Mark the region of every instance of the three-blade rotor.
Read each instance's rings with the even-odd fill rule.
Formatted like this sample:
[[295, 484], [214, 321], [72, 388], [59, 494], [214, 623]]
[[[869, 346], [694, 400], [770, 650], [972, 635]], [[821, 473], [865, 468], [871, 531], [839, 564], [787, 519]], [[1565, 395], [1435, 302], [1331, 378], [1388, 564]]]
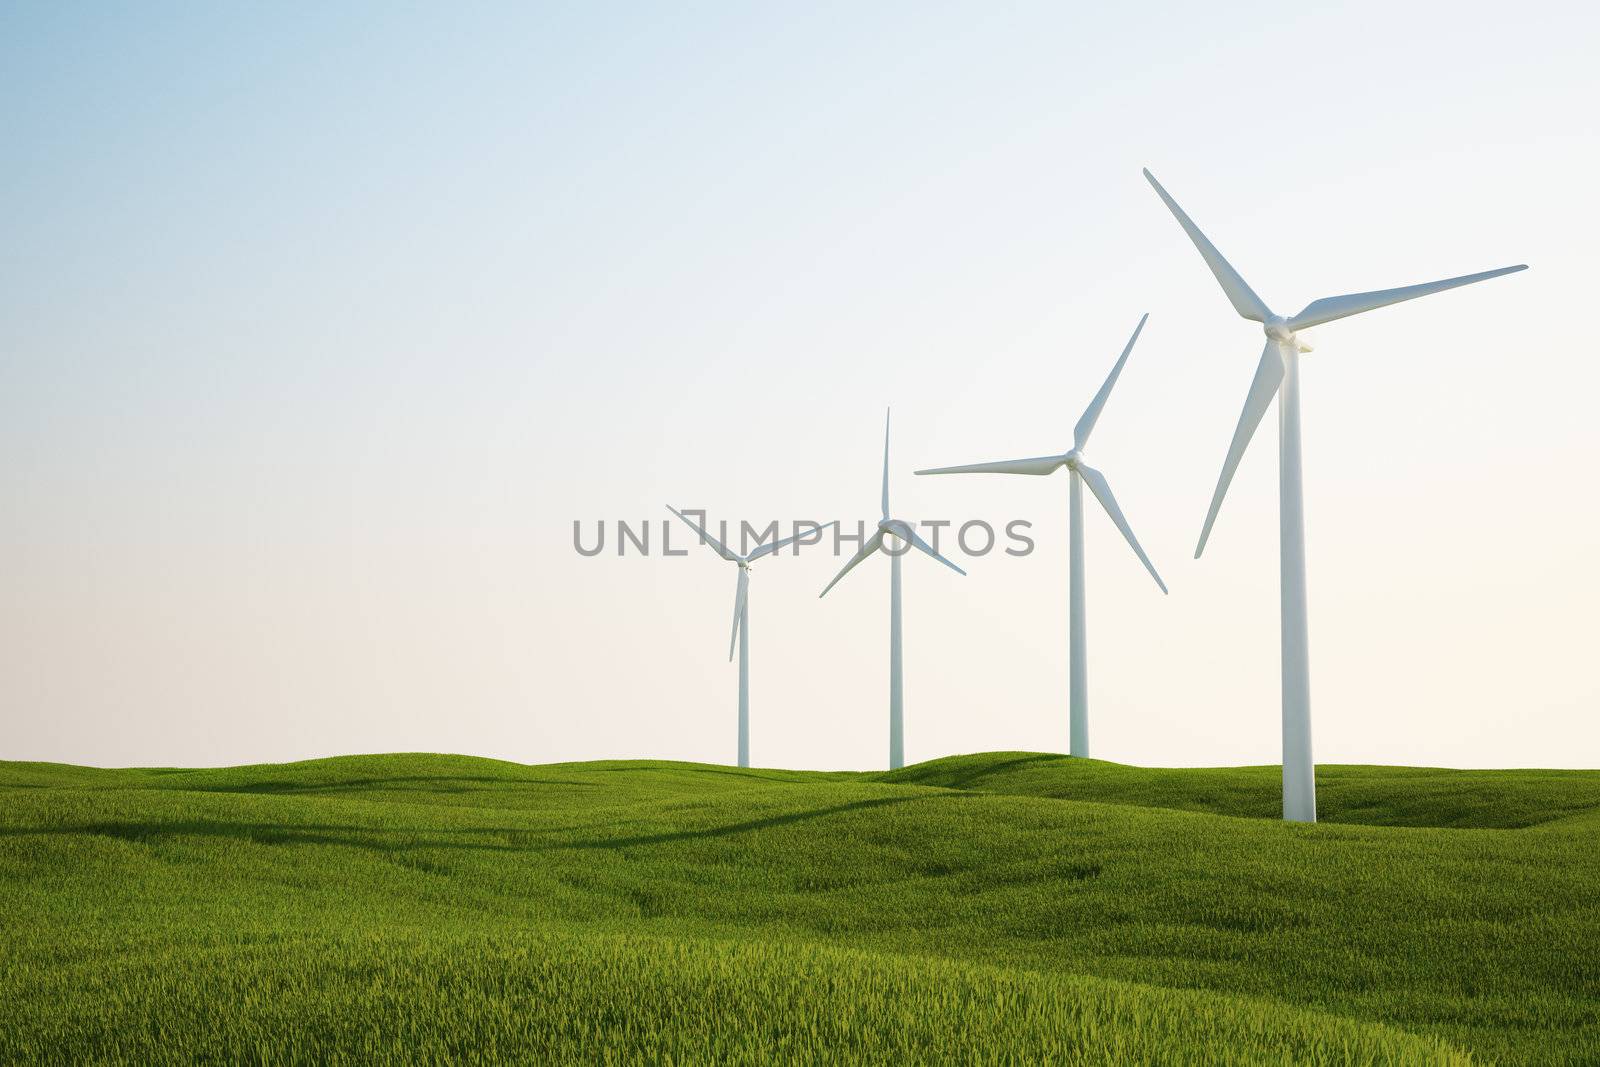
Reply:
[[914, 531], [910, 524], [902, 520], [891, 518], [889, 512], [889, 442], [890, 412], [886, 413], [882, 492], [881, 498], [882, 516], [875, 532], [865, 540], [861, 547], [819, 594], [819, 598], [824, 596], [848, 573], [881, 548], [897, 556], [907, 549], [896, 550], [887, 547], [886, 538], [893, 537], [913, 547], [962, 575], [967, 574], [962, 568], [940, 554]]
[[756, 548], [744, 555], [733, 552], [698, 524], [668, 504], [670, 511], [692, 529], [715, 551], [727, 561], [736, 563], [739, 568], [730, 644], [729, 660], [732, 660], [740, 634], [746, 623], [748, 604], [749, 564], [813, 534], [820, 536], [821, 532], [837, 525], [837, 520], [816, 526], [812, 529], [797, 532], [788, 537], [758, 544]]
[[1247, 446], [1285, 378], [1285, 361], [1310, 348], [1295, 332], [1338, 319], [1527, 269], [1522, 264], [1411, 286], [1325, 298], [1314, 301], [1289, 319], [1275, 315], [1147, 169], [1143, 174], [1190, 238], [1240, 317], [1262, 323], [1268, 339], [1232, 438], [1195, 552], [1196, 559], [1203, 553], [1225, 495]]
[[1074, 448], [1061, 455], [1024, 458], [919, 470], [915, 474], [928, 475], [990, 473], [1036, 476], [1049, 475], [1064, 466], [1080, 475], [1164, 594], [1167, 587], [1132, 532], [1103, 474], [1083, 463], [1081, 451], [1087, 444], [1108, 399], [1148, 318], [1147, 314], [1142, 317], [1103, 384], [1074, 426]]

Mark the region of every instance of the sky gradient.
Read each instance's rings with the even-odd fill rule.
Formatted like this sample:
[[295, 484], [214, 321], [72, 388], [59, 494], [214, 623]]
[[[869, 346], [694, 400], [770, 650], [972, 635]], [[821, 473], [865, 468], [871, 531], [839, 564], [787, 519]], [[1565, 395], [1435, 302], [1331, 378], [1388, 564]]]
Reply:
[[[1530, 271], [1317, 328], [1302, 374], [1314, 728], [1318, 761], [1477, 766], [1600, 766], [1597, 359], [1589, 322], [1600, 233], [1595, 8], [1579, 4], [1134, 7], [851, 5], [805, 7], [558, 5], [268, 7], [0, 4], [0, 457], [0, 756], [110, 765], [228, 764], [389, 750], [455, 751], [532, 762], [623, 756], [733, 761], [736, 670], [725, 658], [735, 572], [703, 547], [674, 559], [577, 555], [572, 521], [667, 519], [666, 503], [733, 520], [876, 519], [883, 408], [894, 405], [894, 512], [905, 518], [1033, 522], [1034, 554], [963, 560], [965, 579], [916, 556], [906, 561], [906, 756], [1066, 747], [1066, 478], [912, 478], [916, 468], [1058, 452], [1141, 314], [1152, 314], [1088, 450], [1173, 592], [1164, 599], [1099, 510], [1087, 516], [1091, 724], [1096, 756], [1147, 765], [1278, 762], [1276, 433], [1265, 424], [1242, 465], [1202, 561], [1192, 549], [1261, 346], [1138, 171], [1148, 165], [1266, 301], [1287, 314], [1316, 298], [1528, 262]], [[763, 562], [751, 582], [752, 758], [757, 765], [873, 768], [886, 759], [888, 563], [873, 559], [818, 602], [840, 560], [818, 551]]]

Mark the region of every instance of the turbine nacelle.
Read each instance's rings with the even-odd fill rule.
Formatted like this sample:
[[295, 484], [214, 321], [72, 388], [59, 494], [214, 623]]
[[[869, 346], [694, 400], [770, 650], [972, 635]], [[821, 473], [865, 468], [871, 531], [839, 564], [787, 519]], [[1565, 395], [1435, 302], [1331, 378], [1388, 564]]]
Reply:
[[[921, 548], [925, 552], [961, 573], [966, 573], [943, 557], [932, 551], [929, 545], [916, 534], [912, 524], [908, 521], [890, 518], [881, 520], [877, 527], [878, 533], [877, 537], [883, 550], [893, 555], [899, 555], [913, 547]], [[884, 537], [894, 537], [904, 547], [900, 549], [892, 549], [886, 544], [881, 544]]]
[[1268, 339], [1279, 344], [1293, 345], [1298, 352], [1305, 354], [1314, 350], [1308, 336], [1292, 329], [1288, 320], [1274, 314], [1263, 322], [1263, 330]]

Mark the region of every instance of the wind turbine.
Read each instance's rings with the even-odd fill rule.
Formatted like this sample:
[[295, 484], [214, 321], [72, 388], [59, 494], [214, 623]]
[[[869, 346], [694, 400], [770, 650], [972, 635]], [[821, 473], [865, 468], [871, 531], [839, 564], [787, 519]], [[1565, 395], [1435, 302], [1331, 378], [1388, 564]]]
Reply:
[[1240, 317], [1261, 323], [1267, 340], [1222, 469], [1194, 556], [1200, 557], [1243, 452], [1274, 397], [1279, 394], [1280, 555], [1283, 819], [1313, 823], [1317, 817], [1311, 737], [1299, 391], [1299, 355], [1312, 349], [1298, 335], [1298, 331], [1381, 307], [1526, 269], [1523, 264], [1412, 286], [1318, 299], [1287, 319], [1273, 313], [1146, 168], [1144, 175], [1191, 239]]
[[[787, 538], [759, 545], [745, 556], [732, 551], [697, 524], [669, 505], [669, 510], [694, 530], [716, 552], [727, 561], [736, 563], [739, 567], [729, 655], [731, 661], [736, 647], [739, 655], [737, 758], [739, 768], [749, 768], [748, 607], [748, 588], [751, 563], [796, 541], [805, 534], [797, 533]], [[817, 533], [836, 525], [836, 521], [816, 527]]]
[[1132, 532], [1103, 474], [1083, 462], [1081, 451], [1086, 445], [1103, 408], [1147, 320], [1148, 313], [1140, 321], [1104, 383], [1074, 427], [1074, 446], [1065, 454], [920, 470], [917, 475], [984, 473], [1045, 476], [1064, 466], [1070, 471], [1069, 599], [1070, 637], [1069, 673], [1070, 729], [1070, 754], [1077, 757], [1089, 757], [1085, 587], [1082, 483], [1086, 483], [1164, 594], [1168, 589]]
[[882, 549], [891, 557], [890, 634], [890, 714], [889, 769], [900, 769], [903, 765], [902, 594], [901, 557], [909, 550], [902, 546], [898, 551], [887, 546], [886, 539], [891, 537], [915, 547], [960, 574], [966, 575], [964, 570], [938, 553], [919, 536], [907, 522], [889, 517], [889, 415], [886, 411], [884, 460], [881, 505], [882, 516], [874, 533], [819, 594], [822, 598], [848, 573], [869, 556]]

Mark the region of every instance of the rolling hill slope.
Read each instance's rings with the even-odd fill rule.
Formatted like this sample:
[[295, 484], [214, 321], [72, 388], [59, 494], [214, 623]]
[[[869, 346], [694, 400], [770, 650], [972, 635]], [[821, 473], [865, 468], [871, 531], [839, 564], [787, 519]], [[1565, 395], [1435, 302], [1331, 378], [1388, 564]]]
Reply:
[[1600, 1062], [1600, 773], [1319, 768], [1326, 824], [1288, 827], [1276, 821], [1276, 769], [1156, 771], [1021, 752], [944, 759], [890, 773], [816, 773], [641, 762], [528, 766], [466, 757], [402, 754], [211, 770], [99, 770], [40, 764], [0, 764], [0, 882], [8, 914], [0, 965], [0, 1059], [153, 1062], [250, 1056], [309, 1063], [477, 1054], [571, 1062], [670, 1056], [678, 1061], [1021, 1060], [1156, 1062]]
[[[1575, 770], [1467, 770], [1373, 766], [1318, 765], [1318, 817], [1321, 822], [1381, 826], [1481, 828], [1524, 828], [1600, 813], [1600, 772]], [[1276, 766], [1198, 769], [1142, 768], [1052, 754], [1017, 752], [950, 757], [876, 775], [876, 780], [1005, 794], [1116, 803], [1255, 818], [1277, 819], [1281, 809], [1280, 769]]]

